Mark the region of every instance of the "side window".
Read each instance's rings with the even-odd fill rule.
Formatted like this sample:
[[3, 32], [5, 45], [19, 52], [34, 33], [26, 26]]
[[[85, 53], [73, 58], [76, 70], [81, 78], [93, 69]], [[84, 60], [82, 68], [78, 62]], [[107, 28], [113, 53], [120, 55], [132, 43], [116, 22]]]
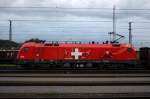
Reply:
[[131, 53], [133, 50], [132, 48], [127, 48], [127, 51]]
[[24, 52], [28, 52], [29, 48], [26, 47], [24, 48], [23, 49]]

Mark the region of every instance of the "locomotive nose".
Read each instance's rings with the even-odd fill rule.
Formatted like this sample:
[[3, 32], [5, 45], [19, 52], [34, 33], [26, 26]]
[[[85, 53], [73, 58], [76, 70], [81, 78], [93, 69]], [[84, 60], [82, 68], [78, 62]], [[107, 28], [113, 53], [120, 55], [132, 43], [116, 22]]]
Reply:
[[20, 59], [24, 59], [25, 57], [24, 56], [20, 56]]

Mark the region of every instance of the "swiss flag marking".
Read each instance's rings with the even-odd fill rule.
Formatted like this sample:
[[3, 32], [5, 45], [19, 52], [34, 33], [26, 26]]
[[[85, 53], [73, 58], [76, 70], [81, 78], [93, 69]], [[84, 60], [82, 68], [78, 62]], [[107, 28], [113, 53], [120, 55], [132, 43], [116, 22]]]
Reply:
[[81, 55], [82, 57], [82, 52], [79, 52], [79, 49], [77, 48], [76, 47], [74, 52], [71, 52], [71, 56], [74, 56], [76, 61], [77, 60], [78, 60]]

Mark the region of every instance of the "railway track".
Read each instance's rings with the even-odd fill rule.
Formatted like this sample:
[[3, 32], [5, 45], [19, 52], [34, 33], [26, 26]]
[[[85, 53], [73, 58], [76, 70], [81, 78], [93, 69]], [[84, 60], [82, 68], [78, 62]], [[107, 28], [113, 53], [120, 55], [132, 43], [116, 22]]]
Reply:
[[5, 74], [10, 73], [19, 73], [17, 74], [22, 73], [27, 73], [25, 74], [30, 73], [34, 73], [37, 74], [35, 73], [50, 74], [108, 74], [123, 73], [121, 74], [126, 73], [134, 74], [137, 73], [142, 73], [140, 74], [150, 73], [150, 70], [67, 70], [69, 69], [65, 70], [58, 70], [54, 69], [56, 70], [0, 70], [0, 74], [3, 73], [7, 73]]
[[44, 73], [40, 74], [42, 73], [0, 73], [0, 77], [27, 77], [31, 78], [33, 77], [50, 78], [48, 77], [53, 78], [58, 78], [56, 77], [66, 78], [70, 78], [68, 77], [75, 78], [84, 78], [82, 77], [87, 78], [104, 78], [108, 77], [111, 78], [115, 77], [116, 79], [116, 77], [120, 78], [122, 77], [129, 78], [136, 77], [134, 78], [139, 77], [150, 77], [150, 73], [145, 74], [141, 73], [134, 73], [136, 74], [130, 73], [123, 73], [125, 74], [121, 73], [114, 73], [110, 74], [112, 73], [106, 74], [58, 74]]
[[105, 68], [101, 69], [95, 68], [45, 68], [47, 67], [33, 69], [31, 68], [26, 69], [20, 68], [16, 67], [18, 66], [10, 65], [6, 65], [4, 66], [0, 66], [0, 73], [54, 73], [58, 74], [59, 73], [64, 74], [62, 73], [67, 73], [71, 74], [72, 73], [76, 74], [80, 73], [87, 74], [85, 73], [93, 74], [91, 73], [95, 74], [110, 73], [150, 73], [150, 69], [146, 69], [141, 67], [137, 68], [120, 69]]
[[19, 73], [14, 74], [14, 73], [10, 74], [6, 73], [1, 73], [0, 76], [0, 98], [52, 98], [102, 98], [143, 98], [145, 97], [149, 98], [150, 96], [150, 74], [143, 74], [139, 73], [135, 74], [131, 73], [131, 74], [128, 73], [124, 74], [120, 73], [106, 74], [40, 74], [30, 73], [32, 74], [26, 73]]
[[103, 85], [112, 86], [117, 86], [138, 85], [150, 85], [150, 74], [62, 74], [25, 74], [5, 74], [5, 73], [0, 75], [0, 86], [47, 86], [45, 85], [50, 86], [105, 86]]

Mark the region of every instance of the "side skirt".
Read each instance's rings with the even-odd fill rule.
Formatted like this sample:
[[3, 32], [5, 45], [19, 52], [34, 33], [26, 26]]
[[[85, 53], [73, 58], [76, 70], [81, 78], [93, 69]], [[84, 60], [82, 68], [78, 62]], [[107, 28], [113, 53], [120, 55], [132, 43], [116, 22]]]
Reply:
[[19, 61], [19, 63], [18, 64], [26, 68], [36, 68], [40, 67], [51, 68], [97, 68], [102, 69], [106, 68], [117, 69], [124, 69], [132, 67], [135, 67], [135, 69], [137, 65], [138, 67], [138, 63], [135, 61], [118, 61], [120, 62], [116, 61], [82, 61], [78, 60], [78, 61], [73, 60], [61, 61], [63, 60], [59, 61], [32, 61], [27, 60], [25, 61]]

